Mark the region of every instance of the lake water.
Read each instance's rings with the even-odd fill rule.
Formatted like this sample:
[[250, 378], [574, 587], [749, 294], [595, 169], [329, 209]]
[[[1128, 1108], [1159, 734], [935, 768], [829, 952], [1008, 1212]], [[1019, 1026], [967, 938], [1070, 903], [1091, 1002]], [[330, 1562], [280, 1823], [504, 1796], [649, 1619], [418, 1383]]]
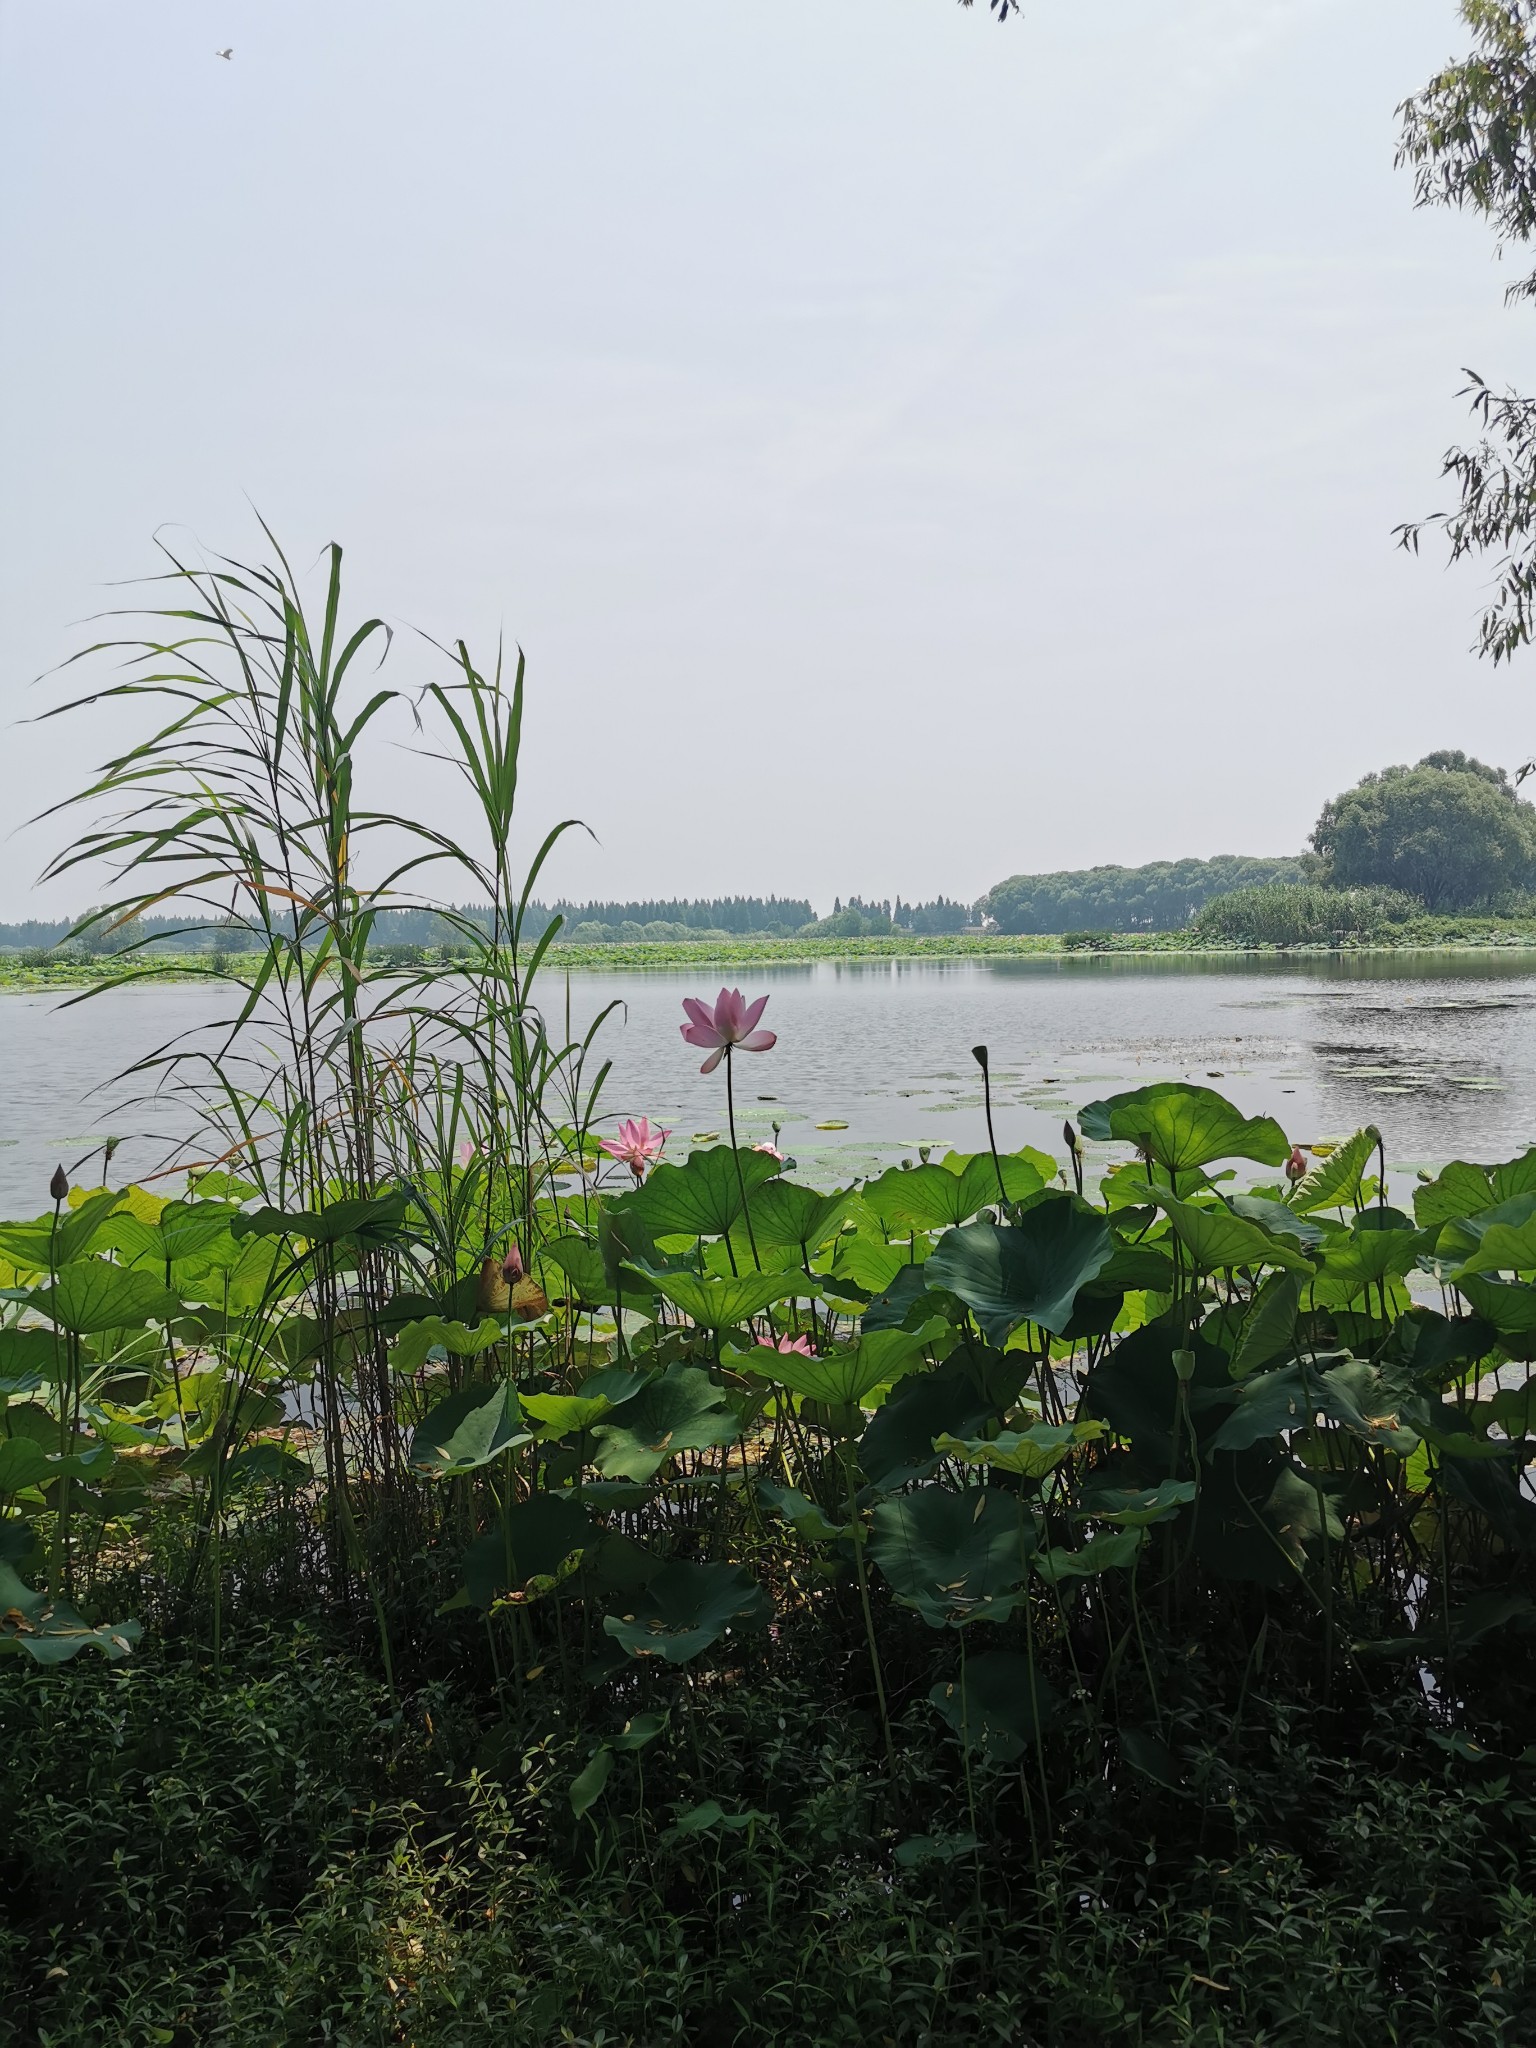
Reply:
[[[738, 1130], [744, 1141], [770, 1137], [773, 1119], [802, 1172], [847, 1180], [928, 1146], [976, 1149], [986, 1144], [979, 1073], [969, 1048], [990, 1045], [999, 1145], [1032, 1142], [1060, 1154], [1062, 1121], [1094, 1097], [1152, 1080], [1188, 1078], [1219, 1088], [1249, 1113], [1269, 1112], [1302, 1144], [1374, 1122], [1384, 1130], [1394, 1174], [1460, 1157], [1496, 1160], [1536, 1141], [1536, 952], [1260, 960], [1176, 956], [825, 963], [731, 971], [749, 995], [771, 994], [763, 1022], [779, 1033], [773, 1052], [737, 1058]], [[124, 1108], [125, 1091], [99, 1086], [133, 1060], [226, 1012], [229, 997], [199, 986], [128, 989], [66, 1010], [59, 995], [0, 994], [0, 1063], [5, 1081], [0, 1143], [0, 1214], [35, 1214], [45, 1206], [47, 1179], [58, 1160], [94, 1179], [86, 1157], [110, 1132], [124, 1136], [113, 1178], [146, 1174], [164, 1161], [185, 1114], [176, 1106]], [[680, 1157], [693, 1139], [725, 1131], [723, 1074], [704, 1077], [678, 1032], [683, 994], [714, 996], [722, 977], [684, 969], [572, 973], [571, 1012], [578, 1025], [615, 997], [624, 1002], [604, 1041], [615, 1066], [604, 1098], [613, 1114], [644, 1113], [674, 1130], [669, 1152]], [[564, 977], [550, 975], [542, 992], [552, 1011], [564, 1009]]]

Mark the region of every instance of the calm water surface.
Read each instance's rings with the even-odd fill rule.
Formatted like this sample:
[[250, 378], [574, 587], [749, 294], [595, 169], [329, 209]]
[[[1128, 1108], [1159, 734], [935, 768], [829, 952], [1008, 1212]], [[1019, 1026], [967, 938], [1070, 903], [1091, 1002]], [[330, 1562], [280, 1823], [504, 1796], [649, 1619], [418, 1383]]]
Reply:
[[[738, 1131], [755, 1141], [782, 1123], [781, 1145], [805, 1171], [847, 1178], [913, 1154], [919, 1144], [974, 1149], [986, 1143], [978, 1074], [969, 1047], [990, 1045], [999, 1144], [1035, 1143], [1059, 1152], [1062, 1119], [1096, 1096], [1153, 1079], [1188, 1078], [1218, 1086], [1247, 1112], [1269, 1112], [1301, 1143], [1375, 1122], [1384, 1129], [1394, 1170], [1459, 1158], [1499, 1159], [1536, 1140], [1536, 952], [1458, 955], [1390, 955], [1285, 963], [1161, 957], [822, 963], [731, 972], [749, 994], [771, 993], [764, 1022], [780, 1034], [772, 1053], [738, 1058]], [[186, 1119], [176, 1104], [125, 1106], [130, 1091], [100, 1085], [135, 1059], [223, 1014], [229, 998], [200, 987], [126, 990], [65, 1010], [58, 995], [0, 995], [0, 1060], [5, 1082], [0, 1141], [0, 1214], [37, 1214], [55, 1162], [76, 1166], [109, 1132], [125, 1136], [113, 1174], [146, 1175], [165, 1160]], [[572, 1018], [579, 1026], [617, 996], [625, 1006], [606, 1029], [614, 1069], [604, 1098], [614, 1114], [645, 1113], [674, 1129], [671, 1151], [725, 1128], [722, 1074], [704, 1077], [678, 1033], [683, 993], [714, 995], [721, 977], [672, 969], [584, 972], [570, 976]], [[554, 1011], [564, 1007], [564, 978], [549, 976], [543, 998]]]

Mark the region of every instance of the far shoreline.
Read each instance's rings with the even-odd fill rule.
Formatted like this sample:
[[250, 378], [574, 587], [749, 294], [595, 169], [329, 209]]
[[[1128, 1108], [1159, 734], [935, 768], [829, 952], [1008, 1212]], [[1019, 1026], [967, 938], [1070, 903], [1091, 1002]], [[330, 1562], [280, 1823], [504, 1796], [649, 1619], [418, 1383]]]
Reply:
[[[556, 944], [543, 957], [541, 975], [566, 969], [593, 970], [695, 968], [735, 969], [756, 966], [987, 959], [1037, 959], [1153, 958], [1294, 960], [1536, 953], [1536, 930], [1491, 919], [1422, 919], [1405, 929], [1400, 939], [1367, 943], [1251, 946], [1192, 941], [1183, 933], [980, 934], [820, 939], [764, 939]], [[0, 953], [0, 993], [84, 991], [100, 986], [246, 981], [254, 973], [258, 954], [223, 955], [216, 970], [208, 954], [37, 961]], [[452, 976], [462, 962], [402, 961], [397, 948], [379, 962]]]

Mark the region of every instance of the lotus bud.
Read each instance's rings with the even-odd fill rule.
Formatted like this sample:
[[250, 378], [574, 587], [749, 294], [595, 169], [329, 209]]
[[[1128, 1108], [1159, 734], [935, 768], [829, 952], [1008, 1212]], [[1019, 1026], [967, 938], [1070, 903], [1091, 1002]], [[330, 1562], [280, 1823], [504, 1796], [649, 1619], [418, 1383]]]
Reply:
[[509, 1245], [502, 1263], [502, 1274], [510, 1284], [525, 1277], [526, 1268], [520, 1248], [514, 1240]]
[[1066, 1120], [1063, 1126], [1063, 1133], [1064, 1141], [1069, 1151], [1075, 1155], [1079, 1149], [1079, 1142], [1077, 1134], [1070, 1120]]
[[1177, 1349], [1172, 1352], [1172, 1361], [1177, 1378], [1181, 1385], [1186, 1385], [1193, 1379], [1196, 1363], [1196, 1355], [1192, 1349]]
[[1299, 1146], [1293, 1146], [1284, 1168], [1286, 1176], [1293, 1184], [1300, 1181], [1308, 1171], [1305, 1156]]
[[50, 1198], [57, 1204], [65, 1200], [69, 1192], [69, 1178], [63, 1166], [59, 1164], [52, 1175], [49, 1185]]
[[918, 1149], [919, 1159], [922, 1164], [929, 1163], [933, 1149], [931, 1144], [919, 1144]]

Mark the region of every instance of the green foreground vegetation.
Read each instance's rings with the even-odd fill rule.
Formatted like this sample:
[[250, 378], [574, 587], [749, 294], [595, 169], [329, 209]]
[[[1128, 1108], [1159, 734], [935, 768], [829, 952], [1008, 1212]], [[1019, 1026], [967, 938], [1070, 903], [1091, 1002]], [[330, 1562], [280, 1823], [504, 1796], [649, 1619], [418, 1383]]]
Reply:
[[[53, 1187], [39, 1215], [0, 1227], [0, 2012], [25, 2048], [158, 2044], [772, 2043], [1273, 2044], [1531, 2041], [1536, 2000], [1536, 1152], [1422, 1177], [1409, 1212], [1387, 1201], [1387, 1138], [1373, 1126], [1303, 1156], [1280, 1126], [1198, 1086], [1159, 1083], [1082, 1106], [1055, 1156], [1005, 1143], [819, 1189], [735, 1137], [734, 1069], [773, 1055], [762, 1002], [688, 1000], [684, 1036], [720, 1085], [730, 1141], [668, 1161], [662, 1133], [605, 1111], [601, 1021], [569, 1043], [535, 998], [557, 955], [520, 928], [537, 876], [509, 872], [523, 688], [461, 665], [423, 695], [480, 811], [489, 860], [355, 799], [353, 748], [391, 696], [350, 708], [351, 665], [377, 624], [342, 638], [337, 552], [317, 631], [284, 569], [186, 570], [171, 633], [198, 631], [195, 663], [148, 628], [135, 692], [173, 718], [102, 771], [60, 873], [110, 847], [131, 917], [175, 881], [264, 931], [226, 1027], [149, 1071], [189, 1132], [175, 1189]], [[376, 904], [352, 862], [376, 823], [452, 863], [494, 917], [465, 931], [456, 975], [369, 952]]]

